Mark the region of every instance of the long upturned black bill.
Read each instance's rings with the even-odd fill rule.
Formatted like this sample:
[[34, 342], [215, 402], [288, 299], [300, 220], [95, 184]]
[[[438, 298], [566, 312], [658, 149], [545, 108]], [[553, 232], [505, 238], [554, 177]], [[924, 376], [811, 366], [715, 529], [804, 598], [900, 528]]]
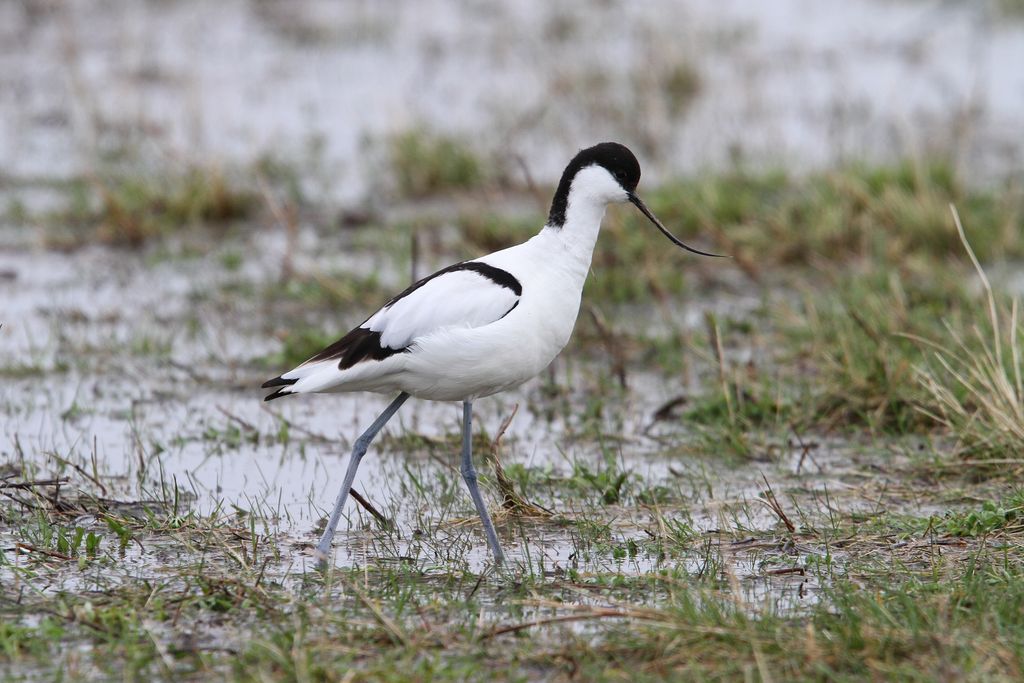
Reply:
[[696, 254], [712, 257], [722, 258], [727, 256], [702, 251], [689, 247], [670, 232], [640, 199], [635, 193], [629, 193], [629, 201], [635, 205], [666, 237], [676, 245], [686, 250]]

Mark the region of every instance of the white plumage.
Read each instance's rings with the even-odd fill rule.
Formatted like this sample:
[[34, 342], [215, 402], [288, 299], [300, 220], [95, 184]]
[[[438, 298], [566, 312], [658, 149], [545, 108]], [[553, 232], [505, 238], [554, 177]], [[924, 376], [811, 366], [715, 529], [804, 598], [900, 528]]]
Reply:
[[630, 150], [615, 143], [604, 143], [579, 152], [565, 169], [554, 198], [547, 223], [537, 235], [522, 244], [449, 267], [410, 286], [342, 338], [296, 368], [263, 384], [276, 389], [266, 400], [299, 393], [368, 391], [400, 394], [368, 431], [357, 441], [341, 493], [317, 551], [325, 558], [358, 464], [370, 441], [410, 394], [422, 399], [464, 401], [464, 441], [462, 469], [497, 563], [504, 557], [479, 493], [471, 459], [469, 434], [472, 400], [516, 387], [541, 372], [567, 344], [579, 311], [582, 292], [607, 203], [632, 201], [674, 244], [695, 252], [670, 234], [634, 193], [640, 177], [640, 167]]

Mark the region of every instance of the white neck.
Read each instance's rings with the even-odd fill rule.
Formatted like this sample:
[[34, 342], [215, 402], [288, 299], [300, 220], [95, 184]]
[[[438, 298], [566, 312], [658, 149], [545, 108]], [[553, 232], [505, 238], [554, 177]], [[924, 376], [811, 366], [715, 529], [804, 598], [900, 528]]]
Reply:
[[578, 172], [572, 182], [567, 198], [564, 221], [561, 226], [547, 226], [544, 231], [549, 233], [563, 244], [568, 252], [575, 256], [588, 270], [607, 206], [610, 201], [618, 199], [617, 195], [623, 192], [606, 170], [598, 166], [591, 166]]
[[563, 226], [559, 227], [546, 226], [544, 230], [559, 240], [572, 255], [583, 262], [588, 270], [606, 209], [605, 202], [581, 201], [575, 201], [570, 197]]

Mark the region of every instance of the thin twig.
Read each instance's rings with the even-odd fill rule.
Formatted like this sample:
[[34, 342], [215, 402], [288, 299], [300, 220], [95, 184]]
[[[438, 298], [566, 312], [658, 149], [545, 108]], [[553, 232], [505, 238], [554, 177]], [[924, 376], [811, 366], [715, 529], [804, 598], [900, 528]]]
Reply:
[[389, 519], [373, 506], [371, 502], [365, 498], [353, 487], [350, 490], [350, 496], [366, 510], [377, 519], [383, 528], [387, 529], [391, 529], [395, 526]]
[[796, 527], [786, 514], [777, 499], [772, 488], [765, 475], [762, 472], [762, 476], [767, 488], [763, 501], [779, 518], [785, 525], [790, 533], [796, 532]]
[[536, 619], [525, 622], [495, 628], [481, 635], [479, 640], [487, 640], [502, 635], [516, 632], [535, 627], [561, 623], [609, 618], [637, 618], [637, 616], [620, 610], [593, 608], [593, 611], [583, 614], [572, 614]]
[[628, 388], [625, 357], [621, 342], [607, 323], [601, 313], [596, 307], [588, 305], [588, 311], [594, 323], [602, 342], [612, 361], [611, 370], [623, 390]]
[[261, 409], [280, 421], [285, 424], [290, 431], [293, 430], [304, 435], [313, 440], [324, 443], [332, 443], [335, 441], [323, 435], [309, 430], [299, 425], [292, 422], [286, 418], [279, 412], [271, 408], [265, 403], [260, 403]]
[[31, 545], [26, 543], [19, 542], [15, 544], [15, 548], [41, 554], [66, 561], [70, 561], [74, 558], [57, 552]]
[[551, 511], [532, 503], [516, 492], [514, 485], [505, 472], [499, 458], [501, 440], [510, 426], [519, 408], [518, 402], [513, 408], [511, 412], [503, 421], [495, 437], [491, 443], [489, 453], [499, 491], [502, 495], [502, 505], [505, 510], [523, 515], [534, 516], [550, 516], [555, 514]]
[[5, 481], [0, 484], [0, 489], [29, 489], [44, 486], [54, 486], [66, 483], [70, 480], [66, 478], [57, 478], [42, 480], [37, 480], [22, 482], [9, 482]]
[[289, 204], [287, 210], [280, 205], [262, 174], [257, 178], [261, 193], [267, 205], [279, 226], [285, 230], [286, 240], [286, 247], [282, 257], [281, 282], [288, 282], [292, 277], [294, 272], [293, 257], [295, 250], [298, 225], [294, 215], [294, 208]]
[[819, 444], [816, 442], [805, 443], [798, 431], [795, 424], [791, 422], [789, 426], [798, 443], [801, 453], [795, 473], [799, 476], [805, 459], [810, 459], [813, 464], [820, 470], [822, 469], [815, 460], [810, 456], [810, 452], [818, 448]]
[[228, 419], [237, 423], [245, 429], [258, 435], [259, 431], [254, 425], [240, 417], [230, 412], [223, 407], [218, 405], [216, 407], [218, 411], [228, 418]]
[[763, 576], [779, 576], [797, 574], [803, 577], [806, 573], [805, 567], [791, 567], [789, 568], [783, 568], [771, 570], [763, 572]]

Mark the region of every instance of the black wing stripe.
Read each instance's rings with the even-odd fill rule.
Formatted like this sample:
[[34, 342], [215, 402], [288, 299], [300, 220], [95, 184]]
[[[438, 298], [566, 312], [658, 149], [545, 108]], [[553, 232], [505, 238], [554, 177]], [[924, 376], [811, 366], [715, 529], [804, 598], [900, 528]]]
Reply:
[[268, 388], [286, 386], [294, 385], [299, 379], [285, 379], [281, 377], [277, 377], [265, 382], [262, 386], [262, 388]]
[[522, 287], [520, 281], [507, 271], [488, 264], [476, 261], [465, 261], [442, 269], [422, 279], [411, 285], [405, 290], [394, 297], [385, 305], [386, 309], [400, 300], [408, 296], [432, 280], [446, 274], [461, 271], [471, 271], [483, 276], [498, 285], [510, 289], [517, 297], [522, 295]]
[[[339, 369], [345, 370], [364, 360], [375, 360], [379, 361], [396, 354], [408, 352], [409, 346], [396, 349], [381, 345], [381, 333], [358, 326], [340, 339], [324, 349], [303, 364], [339, 359]], [[520, 281], [507, 271], [481, 262], [467, 261], [450, 266], [418, 281], [391, 299], [383, 308], [388, 308], [434, 279], [448, 273], [463, 271], [474, 272], [511, 291], [517, 296], [522, 296], [522, 286]], [[517, 302], [502, 317], [516, 307]]]
[[264, 401], [270, 401], [279, 398], [283, 396], [291, 395], [292, 392], [288, 391], [284, 389], [278, 389], [278, 390], [264, 397]]
[[305, 364], [335, 359], [339, 360], [339, 369], [345, 370], [364, 360], [374, 360], [379, 361], [396, 354], [406, 352], [408, 347], [396, 349], [381, 345], [381, 333], [361, 327], [357, 327], [340, 339], [324, 349], [308, 360]]

